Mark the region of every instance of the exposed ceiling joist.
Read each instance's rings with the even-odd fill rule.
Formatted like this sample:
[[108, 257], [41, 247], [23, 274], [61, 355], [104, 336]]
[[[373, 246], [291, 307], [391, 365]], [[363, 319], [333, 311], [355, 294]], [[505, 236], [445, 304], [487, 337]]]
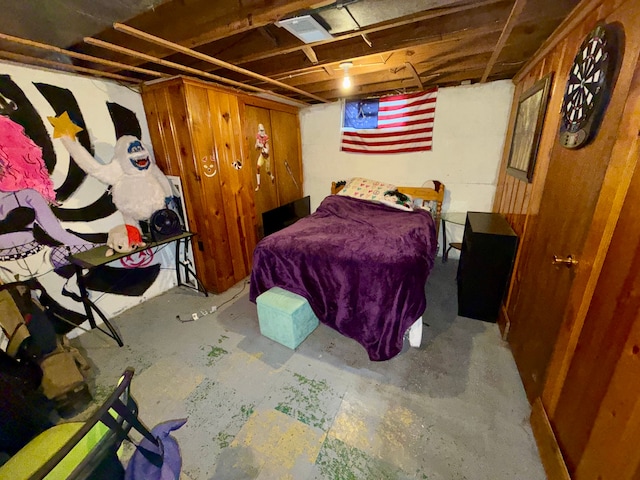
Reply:
[[262, 93], [274, 93], [268, 90], [243, 83], [180, 64], [153, 57], [149, 55], [106, 42], [89, 37], [84, 39], [87, 43], [123, 54], [128, 55], [171, 68], [219, 82], [228, 84], [240, 88]]
[[497, 60], [515, 25], [518, 18], [525, 6], [527, 0], [516, 0], [498, 41], [496, 45], [490, 60], [480, 81], [482, 83], [486, 82]]
[[[391, 51], [397, 52], [399, 48], [412, 50], [420, 45], [431, 47], [444, 43], [465, 42], [480, 37], [493, 34], [498, 35], [502, 28], [493, 22], [490, 26], [482, 24], [477, 28], [462, 29], [457, 25], [455, 31], [446, 33], [445, 27], [440, 27], [444, 30], [439, 33], [429, 34], [427, 38], [416, 39], [415, 37], [402, 41], [403, 32], [395, 32], [394, 36], [385, 38], [384, 45], [380, 47], [380, 51], [371, 52], [365, 57], [370, 59], [372, 54], [387, 53]], [[320, 64], [339, 64], [341, 58], [353, 59], [364, 58], [363, 51], [359, 45], [350, 43], [338, 49], [321, 46], [314, 48], [320, 60]], [[265, 75], [274, 76], [281, 72], [291, 74], [300, 71], [295, 68], [301, 64], [295, 56], [284, 56], [276, 63], [268, 61], [246, 65], [253, 70], [262, 71]], [[464, 50], [459, 51], [460, 56], [465, 55]], [[385, 69], [382, 63], [379, 69]], [[361, 65], [358, 60], [354, 65]], [[403, 65], [403, 60], [398, 64]]]
[[[109, 78], [108, 72], [138, 82], [182, 73], [252, 92], [272, 93], [282, 100], [289, 98], [302, 103], [324, 102], [346, 96], [384, 95], [430, 87], [513, 78], [533, 58], [555, 28], [582, 7], [590, 9], [596, 0], [350, 0], [218, 0], [129, 0], [126, 10], [134, 16], [126, 20], [113, 16], [114, 21], [150, 36], [135, 36], [113, 28], [89, 34], [94, 38], [71, 46], [45, 41], [59, 50], [14, 42], [0, 35], [0, 49], [36, 64], [37, 56], [46, 59], [51, 67], [70, 69], [50, 62], [59, 60]], [[122, 17], [123, 9], [112, 9], [112, 0], [74, 0], [78, 6], [65, 24], [65, 38], [87, 38], [86, 25], [78, 17], [95, 16], [105, 21], [111, 11]], [[28, 8], [42, 10], [39, 0], [9, 2], [0, 18], [0, 32], [35, 42], [43, 42], [38, 36], [17, 34], [13, 26], [27, 18], [39, 19], [42, 15], [29, 15]], [[307, 45], [283, 28], [278, 28], [275, 22], [308, 15], [317, 20], [334, 37]], [[350, 74], [354, 88], [348, 92], [340, 88], [339, 64], [350, 61], [354, 66]], [[30, 26], [23, 31], [38, 31]], [[147, 10], [150, 1], [155, 9]], [[51, 26], [40, 25], [40, 31]]]
[[[358, 75], [402, 66], [409, 61], [415, 65], [420, 65], [420, 70], [424, 73], [447, 62], [456, 63], [470, 56], [481, 56], [488, 59], [497, 41], [498, 32], [494, 31], [482, 35], [471, 33], [467, 39], [456, 37], [422, 45], [418, 47], [404, 48], [385, 52], [385, 56], [374, 54], [358, 58], [356, 63]], [[326, 73], [333, 77], [339, 69], [339, 61], [316, 66], [287, 71], [277, 78], [289, 84], [298, 86], [327, 80]]]
[[420, 78], [420, 76], [414, 66], [411, 62], [406, 62], [405, 65], [408, 70], [411, 74], [419, 91], [422, 91], [424, 88], [423, 84]]
[[[405, 17], [374, 26], [366, 28], [356, 32], [350, 32], [335, 36], [333, 39], [320, 41], [313, 44], [314, 49], [331, 50], [336, 47], [342, 50], [345, 41], [352, 39], [357, 40], [349, 44], [358, 45], [358, 51], [363, 51], [360, 40], [364, 34], [369, 38], [377, 33], [387, 33], [397, 29], [399, 35], [412, 37], [415, 44], [420, 43], [424, 37], [432, 37], [436, 34], [428, 34], [428, 28], [423, 28], [424, 33], [419, 34], [419, 38], [413, 38], [412, 31], [404, 28], [413, 24], [418, 25], [424, 21], [441, 18], [448, 15], [455, 15], [475, 9], [479, 11], [497, 4], [504, 3], [504, 0], [485, 0], [478, 2], [473, 2], [460, 5], [429, 10], [421, 14]], [[271, 49], [258, 49], [254, 46], [248, 46], [244, 49], [236, 48], [236, 52], [245, 52], [234, 56], [234, 64], [246, 64], [294, 53], [302, 50], [306, 47], [293, 39], [286, 45]], [[460, 24], [462, 29], [469, 28], [469, 20], [464, 21], [461, 16]], [[376, 50], [384, 52], [385, 48], [378, 45], [376, 40]], [[373, 43], [370, 39], [366, 44], [369, 48], [373, 48]], [[493, 25], [492, 30], [499, 31], [501, 27]], [[499, 20], [498, 16], [491, 21]], [[363, 54], [369, 54], [374, 52], [366, 52]]]
[[[186, 47], [193, 48], [220, 40], [232, 35], [251, 31], [260, 27], [268, 26], [285, 17], [300, 11], [319, 8], [332, 4], [335, 0], [274, 0], [258, 2], [253, 1], [245, 2], [234, 0], [194, 0], [190, 1], [174, 0], [166, 3], [127, 22], [130, 26], [167, 39]], [[172, 53], [159, 46], [141, 43], [140, 45], [131, 44], [127, 45], [155, 57], [160, 58]], [[122, 37], [114, 30], [108, 30], [96, 36], [100, 39], [118, 44]], [[127, 58], [121, 57], [116, 60], [123, 61]]]
[[266, 82], [284, 89], [292, 91], [320, 102], [327, 103], [326, 99], [306, 92], [296, 87], [292, 87], [286, 84], [246, 69], [242, 68], [189, 48], [182, 46], [161, 38], [136, 29], [123, 24], [114, 24], [114, 28], [118, 31], [123, 32], [135, 37], [193, 57], [198, 59], [247, 76]]
[[124, 82], [135, 84], [139, 84], [140, 80], [138, 79], [117, 74], [79, 66], [43, 58], [40, 58], [12, 52], [0, 51], [0, 58], [2, 58], [26, 64], [39, 65], [69, 72], [75, 72], [95, 76], [107, 78]]
[[121, 63], [64, 49], [51, 45], [0, 33], [0, 40], [4, 40], [8, 42], [19, 44], [25, 46], [65, 55], [69, 57], [76, 58], [90, 62], [101, 64], [117, 68], [120, 70], [127, 70], [155, 77], [167, 77], [168, 75], [152, 70], [136, 67]]

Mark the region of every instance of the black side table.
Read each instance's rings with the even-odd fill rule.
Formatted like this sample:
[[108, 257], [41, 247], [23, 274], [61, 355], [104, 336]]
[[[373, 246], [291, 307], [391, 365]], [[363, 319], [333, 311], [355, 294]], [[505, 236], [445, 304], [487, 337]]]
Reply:
[[503, 298], [507, 290], [518, 243], [518, 237], [504, 217], [500, 213], [468, 212], [457, 276], [458, 294], [458, 314], [465, 317], [490, 322], [497, 321]]

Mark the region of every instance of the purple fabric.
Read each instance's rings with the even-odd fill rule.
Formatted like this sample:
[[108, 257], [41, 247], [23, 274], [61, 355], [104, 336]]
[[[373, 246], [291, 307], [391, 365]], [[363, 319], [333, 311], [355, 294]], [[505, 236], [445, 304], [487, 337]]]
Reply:
[[[172, 420], [159, 424], [151, 430], [151, 434], [160, 441], [160, 446], [156, 446], [146, 438], [143, 438], [130, 460], [125, 471], [125, 480], [179, 480], [182, 462], [180, 450], [177, 440], [169, 433], [181, 427], [186, 423], [186, 419]], [[156, 466], [149, 459], [148, 460], [140, 449], [142, 448], [154, 454], [161, 456], [162, 462], [161, 466]]]
[[319, 320], [343, 334], [358, 341], [367, 351], [371, 360], [377, 361], [386, 360], [398, 354], [403, 346], [403, 336], [412, 323], [422, 315], [426, 307], [425, 286], [427, 277], [433, 265], [436, 251], [435, 224], [430, 214], [423, 210], [405, 212], [384, 205], [344, 196], [333, 195], [324, 199], [315, 213], [282, 230], [262, 239], [254, 251], [250, 290], [250, 300], [255, 302], [258, 295], [276, 286], [305, 297]]

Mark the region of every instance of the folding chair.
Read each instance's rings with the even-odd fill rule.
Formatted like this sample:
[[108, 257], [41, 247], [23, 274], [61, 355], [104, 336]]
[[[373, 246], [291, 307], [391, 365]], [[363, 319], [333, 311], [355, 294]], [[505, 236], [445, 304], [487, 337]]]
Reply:
[[139, 420], [137, 414], [137, 405], [130, 395], [130, 384], [134, 372], [133, 368], [127, 368], [121, 377], [119, 385], [99, 409], [85, 422], [73, 422], [60, 424], [46, 430], [32, 440], [0, 468], [0, 477], [15, 480], [56, 480], [70, 479], [74, 480], [104, 478], [113, 479], [124, 478], [124, 470], [117, 456], [118, 449], [132, 427], [157, 446], [159, 442]]

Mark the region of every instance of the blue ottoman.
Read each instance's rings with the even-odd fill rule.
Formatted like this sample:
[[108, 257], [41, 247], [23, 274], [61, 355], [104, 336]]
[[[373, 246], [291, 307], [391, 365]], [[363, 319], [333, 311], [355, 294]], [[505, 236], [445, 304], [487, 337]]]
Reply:
[[318, 326], [319, 321], [312, 310], [306, 299], [299, 295], [287, 291], [278, 287], [274, 287], [257, 297], [256, 302], [261, 334], [289, 348], [294, 349]]

